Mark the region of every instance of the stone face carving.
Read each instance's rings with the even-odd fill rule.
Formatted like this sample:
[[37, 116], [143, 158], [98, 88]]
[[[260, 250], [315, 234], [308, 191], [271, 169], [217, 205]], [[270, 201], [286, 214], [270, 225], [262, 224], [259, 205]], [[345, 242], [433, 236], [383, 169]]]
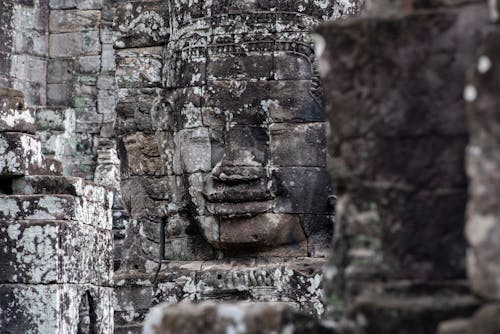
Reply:
[[226, 4], [195, 2], [188, 6], [183, 1], [171, 1], [171, 34], [164, 61], [165, 111], [155, 120], [162, 137], [162, 148], [167, 170], [181, 180], [177, 183], [187, 190], [177, 203], [170, 204], [168, 214], [172, 217], [188, 217], [196, 222], [203, 235], [210, 244], [228, 256], [255, 254], [269, 254], [281, 256], [304, 256], [308, 254], [322, 254], [329, 241], [333, 209], [330, 203], [333, 192], [325, 167], [325, 127], [322, 109], [322, 97], [309, 30], [312, 26], [337, 15], [335, 3], [326, 1], [276, 3], [272, 1], [237, 1]]
[[[282, 301], [315, 315], [323, 314], [321, 265], [328, 253], [333, 227], [332, 187], [326, 170], [325, 131], [322, 96], [310, 33], [313, 26], [327, 19], [354, 14], [357, 9], [355, 2], [316, 1], [193, 1], [133, 3], [117, 12], [132, 18], [154, 9], [163, 19], [165, 46], [144, 34], [147, 30], [133, 31], [119, 27], [117, 47], [137, 47], [118, 51], [118, 83], [121, 88], [118, 103], [117, 131], [121, 137], [119, 150], [122, 167], [122, 197], [132, 217], [124, 244], [124, 258], [120, 272], [116, 275], [118, 304], [115, 315], [117, 327], [130, 329], [133, 324], [138, 327], [148, 309], [155, 303], [210, 300]], [[314, 266], [299, 265], [314, 262]]]

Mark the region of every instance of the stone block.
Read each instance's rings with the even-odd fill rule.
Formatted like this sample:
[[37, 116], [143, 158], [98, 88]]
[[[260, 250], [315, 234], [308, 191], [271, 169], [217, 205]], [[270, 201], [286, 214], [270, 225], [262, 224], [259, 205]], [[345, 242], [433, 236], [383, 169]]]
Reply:
[[306, 251], [302, 249], [300, 244], [306, 239], [299, 217], [296, 215], [260, 214], [251, 218], [221, 218], [219, 224], [220, 233], [219, 242], [222, 249], [231, 251], [232, 254], [249, 249], [255, 250], [284, 245], [288, 245], [297, 244], [297, 256], [302, 256], [306, 255]]
[[127, 170], [130, 175], [141, 175], [160, 176], [164, 175], [165, 167], [160, 157], [160, 153], [156, 144], [155, 136], [138, 132], [134, 135], [130, 135], [123, 138], [126, 160], [121, 163], [125, 163]]
[[182, 170], [188, 173], [193, 173], [197, 172], [210, 171], [212, 167], [211, 164], [211, 147], [209, 135], [207, 128], [198, 128], [194, 129], [189, 129], [183, 130], [177, 134], [174, 140], [180, 148], [180, 153], [182, 168]]
[[0, 132], [24, 132], [33, 134], [35, 131], [35, 113], [33, 109], [25, 107], [24, 97], [23, 94], [17, 91], [5, 88], [0, 88]]
[[62, 108], [39, 108], [36, 112], [36, 126], [37, 130], [66, 131], [66, 114], [67, 110]]
[[13, 193], [20, 195], [56, 195], [60, 194], [86, 198], [88, 201], [101, 204], [104, 209], [108, 209], [112, 208], [113, 201], [112, 197], [114, 193], [109, 189], [103, 186], [88, 182], [76, 177], [56, 176], [26, 176], [26, 177], [14, 179], [12, 185]]
[[47, 101], [48, 105], [53, 106], [71, 106], [73, 99], [73, 84], [70, 82], [66, 83], [58, 84], [47, 84]]
[[144, 47], [164, 45], [168, 42], [169, 36], [169, 23], [168, 8], [167, 4], [162, 1], [154, 1], [142, 2], [135, 1], [131, 2], [119, 4], [116, 11], [116, 21], [121, 23], [116, 28], [117, 39], [114, 44], [116, 48], [129, 48]]
[[301, 223], [308, 241], [308, 253], [310, 256], [327, 257], [331, 251], [331, 248], [333, 240], [333, 232], [335, 220], [335, 217], [331, 215], [316, 215], [304, 214], [300, 215]]
[[3, 260], [1, 264], [0, 282], [5, 283], [40, 284], [63, 283], [86, 283], [109, 287], [112, 283], [112, 263], [113, 259], [112, 246], [112, 231], [99, 230], [73, 221], [17, 221], [0, 223], [1, 247], [1, 255]]
[[98, 10], [51, 10], [49, 18], [49, 31], [53, 33], [78, 32], [88, 30], [98, 30], [102, 13]]
[[45, 79], [47, 71], [47, 61], [40, 57], [29, 55], [24, 54], [22, 55], [12, 55], [11, 60], [11, 75], [16, 78], [22, 81], [26, 81], [36, 83], [45, 83]]
[[76, 130], [75, 132], [79, 133], [96, 134], [100, 133], [100, 128], [103, 122], [103, 115], [96, 112], [87, 111], [85, 112], [80, 112], [76, 114]]
[[[303, 124], [297, 125], [280, 123], [278, 124], [271, 124], [269, 129], [270, 133], [270, 155], [273, 166], [280, 167], [326, 167], [326, 132], [324, 123], [317, 123]], [[319, 146], [323, 149], [318, 149]]]
[[122, 88], [161, 87], [162, 81], [162, 72], [163, 62], [160, 47], [152, 47], [148, 48], [132, 49], [118, 51], [116, 55], [116, 78], [118, 87]]
[[[436, 333], [440, 322], [449, 319], [467, 317], [475, 312], [479, 305], [479, 301], [467, 292], [467, 288], [444, 282], [434, 285], [403, 283], [391, 285], [373, 287], [370, 292], [358, 298], [354, 311], [358, 314], [363, 314], [366, 320], [365, 330], [370, 333], [386, 333], [396, 328], [400, 331], [405, 331], [409, 333]], [[373, 292], [377, 289], [378, 293]]]
[[79, 198], [67, 195], [22, 195], [8, 196], [2, 195], [0, 198], [0, 219], [7, 221], [26, 220], [30, 221], [47, 220], [62, 220], [75, 221], [98, 228], [109, 230], [112, 228], [112, 216], [110, 210], [106, 210], [102, 207], [101, 203], [91, 202], [84, 198]]
[[319, 317], [324, 311], [324, 305], [322, 301], [321, 269], [325, 262], [325, 259], [299, 258], [291, 258], [281, 257], [279, 263], [275, 263], [277, 259], [260, 257], [260, 262], [250, 258], [222, 261], [171, 261], [162, 265], [162, 269], [158, 277], [158, 288], [153, 300], [158, 303], [163, 302], [177, 303], [196, 300], [201, 301], [221, 301], [234, 302], [242, 300], [253, 302], [267, 302], [279, 300], [288, 302], [297, 309]]
[[49, 38], [49, 57], [54, 58], [75, 57], [83, 55], [88, 56], [101, 54], [101, 45], [99, 39], [99, 32], [94, 30], [89, 30], [82, 32], [71, 32], [67, 33], [51, 34]]
[[294, 123], [301, 122], [320, 122], [325, 121], [325, 115], [323, 107], [323, 101], [313, 94], [313, 83], [309, 80], [280, 80], [270, 82], [270, 93], [268, 99], [262, 102], [264, 106], [270, 114], [270, 118], [275, 122], [290, 122]]
[[47, 102], [46, 96], [47, 94], [47, 85], [44, 80], [37, 82], [24, 81], [16, 79], [12, 79], [11, 86], [15, 89], [22, 91], [24, 93], [26, 102], [29, 105], [45, 105]]
[[209, 57], [207, 61], [207, 80], [211, 81], [220, 80], [247, 80], [251, 79], [260, 80], [268, 80], [273, 77], [273, 70], [274, 60], [272, 54], [264, 54], [260, 53], [256, 54], [248, 53], [244, 55], [236, 55], [229, 57], [225, 55], [220, 56], [214, 55]]
[[302, 54], [294, 54], [287, 52], [275, 52], [274, 55], [275, 65], [276, 63], [275, 72], [275, 80], [309, 80], [313, 79], [314, 73], [314, 66], [311, 58], [306, 56]]
[[102, 62], [101, 64], [102, 72], [114, 72], [116, 68], [115, 55], [115, 51], [113, 48], [112, 44], [109, 44], [105, 43], [107, 44], [102, 44], [102, 52], [101, 54]]
[[330, 333], [331, 329], [324, 328], [318, 320], [297, 311], [284, 303], [257, 303], [225, 304], [204, 303], [198, 304], [161, 305], [152, 309], [145, 322], [143, 333], [148, 334], [195, 333], [204, 331], [216, 334], [228, 333], [234, 331], [251, 334], [263, 333], [267, 334], [284, 332], [290, 328], [293, 333], [326, 333]]
[[0, 284], [0, 292], [3, 297], [0, 301], [0, 307], [3, 311], [0, 315], [0, 326], [5, 332], [20, 333], [49, 333], [60, 334], [77, 332], [79, 321], [79, 307], [84, 297], [92, 302], [92, 308], [95, 313], [95, 331], [104, 334], [113, 334], [113, 316], [112, 311], [113, 293], [111, 288], [105, 288], [88, 285], [63, 284], [59, 285], [34, 285], [12, 284]]
[[101, 58], [98, 54], [94, 56], [82, 56], [78, 57], [78, 69], [81, 73], [86, 74], [95, 74], [99, 73], [101, 65]]
[[0, 175], [7, 175], [16, 176], [41, 174], [54, 175], [59, 175], [61, 172], [61, 163], [47, 158], [42, 155], [41, 142], [32, 135], [13, 132], [0, 133]]
[[277, 169], [273, 172], [277, 185], [276, 184], [278, 196], [275, 201], [275, 206], [273, 211], [276, 213], [293, 213], [328, 214], [333, 211], [329, 198], [333, 193], [333, 188], [328, 173], [325, 168], [303, 167], [282, 167]]
[[47, 78], [47, 83], [51, 84], [58, 83], [69, 83], [75, 75], [75, 67], [73, 59], [48, 59]]
[[0, 26], [4, 27], [0, 32], [0, 52], [5, 53], [10, 53], [12, 49], [12, 18], [13, 4], [9, 2], [3, 3], [2, 11], [0, 15]]
[[52, 9], [69, 9], [76, 8], [77, 4], [77, 0], [49, 0], [49, 7]]
[[102, 8], [104, 4], [104, 0], [91, 0], [87, 1], [83, 1], [83, 2], [78, 1], [77, 4], [78, 9], [83, 10], [98, 9], [102, 9]]
[[12, 41], [13, 47], [12, 52], [18, 54], [27, 54], [40, 57], [45, 57], [48, 52], [48, 37], [45, 32], [41, 32], [29, 29], [31, 30], [16, 30]]
[[192, 87], [201, 86], [206, 82], [206, 65], [207, 59], [204, 51], [195, 48], [193, 54], [182, 54], [181, 52], [177, 52], [172, 55], [167, 56], [165, 59], [165, 67], [164, 71], [165, 75], [164, 79], [167, 87], [172, 88]]
[[204, 105], [208, 107], [214, 107], [218, 108], [223, 112], [230, 112], [235, 113], [240, 108], [245, 105], [255, 107], [263, 107], [261, 103], [269, 98], [269, 83], [224, 80], [225, 81], [220, 81], [210, 82], [204, 91]]
[[[161, 89], [120, 89], [118, 93], [116, 109], [117, 117], [117, 126], [115, 127], [118, 134], [126, 134], [138, 131], [149, 133], [153, 132], [153, 126], [169, 126], [166, 124], [152, 124], [152, 117], [151, 113], [155, 110], [155, 105], [160, 105], [161, 95]], [[161, 113], [162, 115], [166, 112], [162, 109], [160, 109], [155, 113]], [[170, 120], [170, 116], [166, 114], [167, 119]], [[161, 121], [167, 123], [167, 121], [162, 119]]]

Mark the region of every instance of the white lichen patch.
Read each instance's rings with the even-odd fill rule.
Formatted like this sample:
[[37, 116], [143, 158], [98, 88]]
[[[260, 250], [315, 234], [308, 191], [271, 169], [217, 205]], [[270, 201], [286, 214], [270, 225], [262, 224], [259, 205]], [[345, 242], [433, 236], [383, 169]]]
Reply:
[[0, 197], [0, 212], [2, 216], [7, 218], [8, 219], [15, 219], [21, 211], [21, 209], [18, 204], [17, 200], [13, 198], [4, 197]]
[[5, 124], [8, 127], [13, 128], [19, 124], [24, 123], [31, 124], [35, 124], [35, 119], [32, 114], [32, 113], [27, 110], [23, 110], [9, 109], [8, 111], [1, 114], [1, 122]]

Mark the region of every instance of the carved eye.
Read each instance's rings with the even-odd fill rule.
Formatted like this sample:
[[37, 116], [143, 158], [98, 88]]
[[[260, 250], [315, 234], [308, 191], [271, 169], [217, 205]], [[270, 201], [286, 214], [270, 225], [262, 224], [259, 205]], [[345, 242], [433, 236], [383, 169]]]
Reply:
[[25, 105], [21, 102], [17, 102], [19, 103], [16, 103], [16, 109], [19, 110], [23, 110], [24, 106]]

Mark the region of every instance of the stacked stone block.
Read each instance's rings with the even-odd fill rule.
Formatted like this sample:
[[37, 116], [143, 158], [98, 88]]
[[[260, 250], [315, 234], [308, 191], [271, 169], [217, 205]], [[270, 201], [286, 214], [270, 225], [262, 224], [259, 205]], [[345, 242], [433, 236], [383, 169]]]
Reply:
[[328, 295], [332, 310], [343, 314], [344, 327], [360, 333], [385, 333], [395, 331], [407, 333], [434, 333], [442, 320], [473, 313], [479, 303], [469, 290], [465, 280], [465, 256], [466, 242], [463, 234], [467, 199], [467, 180], [465, 172], [464, 153], [468, 140], [465, 104], [462, 93], [466, 82], [466, 72], [478, 49], [480, 32], [487, 20], [486, 4], [470, 4], [458, 7], [429, 10], [398, 10], [390, 15], [372, 14], [326, 25], [319, 29], [326, 42], [326, 50], [319, 64], [326, 89], [327, 111], [331, 125], [331, 171], [338, 187], [336, 236], [331, 268], [325, 272], [332, 285]]
[[[86, 330], [101, 333], [113, 333], [112, 277], [113, 265], [112, 208], [113, 194], [106, 188], [85, 182], [81, 179], [61, 176], [61, 164], [42, 155], [40, 141], [34, 136], [35, 118], [32, 109], [26, 109], [23, 95], [15, 90], [0, 88], [0, 141], [1, 150], [0, 193], [0, 288], [2, 297], [0, 301], [0, 327], [3, 331], [11, 333], [76, 333], [78, 328], [83, 329], [85, 324], [80, 310], [92, 320]], [[82, 300], [86, 300], [85, 307], [81, 307]]]
[[[115, 34], [116, 64], [116, 80], [118, 89], [115, 131], [120, 140], [119, 149], [123, 195], [123, 201], [128, 212], [133, 219], [129, 224], [128, 233], [131, 237], [122, 245], [125, 250], [123, 268], [153, 272], [161, 259], [160, 254], [161, 235], [160, 229], [168, 199], [169, 180], [166, 176], [164, 164], [161, 160], [151, 116], [156, 110], [163, 111], [162, 94], [162, 48], [168, 42], [169, 28], [168, 3], [164, 1], [124, 1], [117, 4], [114, 30]], [[136, 239], [138, 235], [144, 236]]]
[[[49, 36], [49, 54], [47, 80], [47, 106], [39, 111], [41, 129], [44, 137], [46, 153], [65, 158], [65, 170], [66, 174], [93, 180], [99, 146], [102, 141], [112, 137], [111, 125], [114, 120], [114, 62], [110, 30], [113, 13], [107, 13], [104, 1], [86, 2], [71, 2], [51, 1], [48, 24]], [[105, 144], [107, 148], [114, 147], [114, 144]]]
[[46, 86], [48, 45], [48, 0], [25, 1], [21, 0], [6, 0], [1, 2], [0, 27], [0, 85], [17, 89], [25, 92], [27, 102], [31, 105], [42, 105], [46, 103]]
[[120, 244], [127, 218], [120, 201], [119, 166], [113, 128], [115, 120], [116, 89], [115, 84], [115, 68], [112, 25], [115, 5], [114, 1], [48, 1], [46, 18], [48, 54], [46, 79], [47, 87], [47, 102], [37, 107], [37, 129], [42, 140], [43, 153], [49, 156], [55, 157], [63, 162], [63, 174], [76, 176], [115, 188], [114, 218], [115, 234], [117, 242], [116, 267], [120, 264]]

